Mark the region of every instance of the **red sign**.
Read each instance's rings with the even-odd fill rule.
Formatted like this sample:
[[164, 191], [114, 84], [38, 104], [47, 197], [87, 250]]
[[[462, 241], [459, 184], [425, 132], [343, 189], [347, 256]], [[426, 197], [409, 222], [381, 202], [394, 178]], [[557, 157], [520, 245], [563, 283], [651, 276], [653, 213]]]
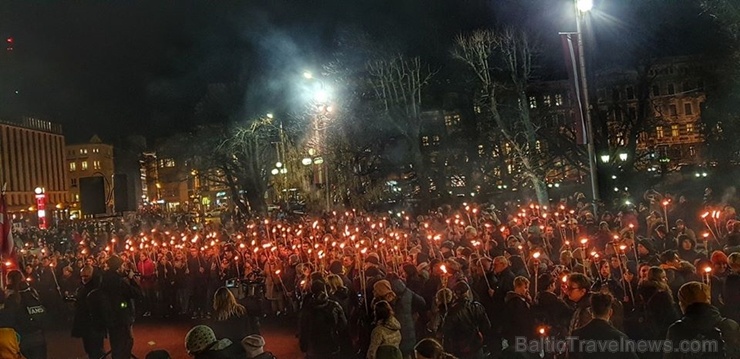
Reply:
[[38, 219], [38, 224], [40, 229], [48, 229], [48, 224], [46, 212], [46, 196], [45, 192], [40, 194], [36, 194], [36, 200]]

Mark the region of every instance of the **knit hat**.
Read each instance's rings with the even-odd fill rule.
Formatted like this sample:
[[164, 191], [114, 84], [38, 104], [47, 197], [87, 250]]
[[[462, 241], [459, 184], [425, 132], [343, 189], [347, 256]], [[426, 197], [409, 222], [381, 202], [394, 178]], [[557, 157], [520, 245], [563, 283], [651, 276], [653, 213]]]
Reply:
[[388, 294], [393, 292], [391, 286], [390, 282], [387, 280], [381, 280], [376, 282], [373, 286], [373, 293], [375, 297], [380, 298], [384, 297]]
[[379, 257], [376, 253], [370, 253], [365, 260], [366, 263], [369, 263], [375, 265], [379, 265], [380, 262]]
[[116, 271], [122, 266], [123, 262], [123, 260], [119, 257], [114, 255], [114, 256], [109, 257], [106, 262], [107, 265], [110, 270]]
[[681, 286], [678, 292], [678, 296], [679, 302], [682, 308], [688, 307], [689, 305], [697, 303], [710, 303], [711, 299], [711, 291], [708, 285], [700, 282], [692, 281]]
[[253, 358], [263, 353], [264, 349], [265, 342], [263, 337], [255, 334], [256, 335], [250, 335], [242, 339], [241, 343], [246, 353], [248, 358]]
[[711, 259], [710, 259], [713, 264], [724, 263], [728, 263], [728, 258], [726, 254], [724, 252], [717, 250], [718, 251], [714, 251], [711, 255]]
[[185, 338], [185, 347], [187, 352], [191, 354], [194, 353], [199, 353], [209, 348], [213, 343], [218, 342], [214, 332], [210, 327], [203, 325], [199, 325], [192, 328], [187, 334]]

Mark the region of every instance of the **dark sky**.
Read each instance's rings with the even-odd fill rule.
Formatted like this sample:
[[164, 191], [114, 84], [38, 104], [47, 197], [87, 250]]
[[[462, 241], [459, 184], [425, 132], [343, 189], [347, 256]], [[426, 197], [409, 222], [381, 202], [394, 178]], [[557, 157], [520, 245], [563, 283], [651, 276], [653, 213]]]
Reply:
[[[14, 52], [0, 51], [0, 118], [16, 118], [27, 114], [63, 124], [69, 142], [79, 142], [98, 132], [106, 141], [117, 141], [128, 135], [141, 134], [150, 139], [160, 137], [174, 130], [187, 129], [201, 121], [193, 116], [195, 104], [205, 94], [208, 84], [241, 80], [249, 84], [244, 99], [245, 113], [256, 113], [284, 109], [292, 100], [287, 94], [304, 69], [315, 69], [330, 57], [336, 46], [337, 33], [352, 30], [367, 32], [381, 43], [392, 43], [403, 52], [422, 55], [440, 66], [444, 65], [452, 38], [459, 32], [504, 23], [521, 26], [542, 36], [549, 55], [547, 65], [557, 69], [560, 59], [557, 31], [573, 30], [570, 2], [566, 0], [330, 0], [200, 1], [191, 0], [89, 1], [0, 1], [0, 36], [14, 38]], [[703, 32], [690, 24], [705, 21], [692, 0], [660, 0], [668, 6], [657, 14], [650, 14], [650, 24], [659, 26], [665, 34], [649, 45], [687, 53], [705, 45]], [[614, 0], [602, 2], [609, 15], [600, 25], [610, 41], [637, 43], [654, 38], [639, 35], [644, 24], [638, 17], [642, 14], [632, 6], [636, 3], [655, 0]], [[606, 41], [599, 50], [611, 45]]]

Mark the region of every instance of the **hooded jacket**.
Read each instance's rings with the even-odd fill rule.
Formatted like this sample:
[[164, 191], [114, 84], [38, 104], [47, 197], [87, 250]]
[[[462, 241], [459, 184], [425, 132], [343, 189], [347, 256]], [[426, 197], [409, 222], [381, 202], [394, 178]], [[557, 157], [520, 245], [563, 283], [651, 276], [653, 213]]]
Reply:
[[[710, 304], [702, 303], [694, 303], [685, 308], [684, 316], [669, 327], [667, 335], [667, 339], [677, 343], [683, 340], [692, 340], [696, 338], [698, 334], [708, 332], [716, 328], [722, 332], [722, 339], [724, 342], [724, 348], [727, 358], [737, 358], [740, 354], [740, 327], [737, 322], [730, 319], [726, 319], [721, 316], [718, 309]], [[664, 358], [667, 359], [679, 359], [689, 356], [677, 351], [667, 353]]]
[[339, 353], [341, 348], [341, 343], [340, 336], [344, 334], [347, 326], [347, 320], [341, 306], [336, 302], [328, 298], [324, 293], [313, 296], [307, 300], [300, 316], [300, 330], [299, 343], [301, 350], [309, 356], [316, 357], [335, 355]]
[[397, 299], [393, 304], [394, 313], [401, 327], [402, 340], [399, 347], [404, 355], [409, 355], [413, 353], [413, 349], [416, 344], [416, 335], [415, 322], [413, 314], [422, 310], [426, 307], [426, 301], [419, 295], [408, 289], [402, 280], [398, 279], [392, 279], [391, 285]]
[[367, 352], [367, 359], [375, 359], [377, 350], [381, 346], [392, 346], [398, 348], [402, 341], [401, 326], [398, 320], [394, 317], [390, 317], [389, 319], [382, 323], [377, 324], [372, 331], [370, 345]]

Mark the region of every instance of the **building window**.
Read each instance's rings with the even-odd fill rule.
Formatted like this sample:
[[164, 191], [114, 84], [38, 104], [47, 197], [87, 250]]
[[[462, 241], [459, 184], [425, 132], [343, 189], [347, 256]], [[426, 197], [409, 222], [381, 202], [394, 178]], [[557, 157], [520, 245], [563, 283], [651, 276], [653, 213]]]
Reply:
[[81, 155], [85, 155], [88, 154], [88, 150], [86, 149], [81, 148], [79, 151], [79, 152]]
[[71, 187], [77, 187], [77, 180], [76, 178], [72, 178], [71, 181]]
[[96, 161], [98, 160], [94, 161], [93, 162], [93, 168], [96, 170], [100, 170], [101, 168], [100, 161]]
[[423, 136], [422, 139], [422, 145], [425, 146], [429, 146], [429, 137], [427, 136]]
[[533, 109], [537, 108], [536, 96], [530, 96], [529, 99], [529, 105], [531, 109]]
[[436, 135], [432, 137], [433, 145], [437, 146], [438, 144], [439, 146], [440, 137]]
[[69, 171], [72, 172], [76, 171], [76, 162], [70, 162], [69, 165]]
[[664, 137], [664, 133], [663, 128], [662, 126], [657, 126], [656, 129], [656, 136], [658, 139], [662, 139]]
[[476, 105], [475, 107], [474, 105], [474, 111], [475, 113], [479, 114], [483, 111], [481, 111], [481, 107]]
[[695, 146], [690, 146], [689, 149], [689, 155], [692, 157], [696, 155], [696, 151], [694, 147]]
[[550, 107], [552, 105], [551, 100], [551, 96], [549, 95], [545, 95], [543, 98], [543, 102], [546, 107]]
[[453, 127], [458, 125], [460, 121], [460, 116], [458, 115], [447, 115], [449, 116], [445, 116], [445, 126], [448, 127]]
[[634, 91], [633, 87], [630, 86], [626, 88], [626, 95], [628, 100], [631, 100], [635, 98], [634, 93]]
[[672, 125], [671, 126], [671, 136], [674, 137], [679, 137], [680, 135], [679, 126], [676, 124]]
[[555, 106], [562, 106], [563, 104], [563, 99], [562, 94], [555, 94]]
[[654, 97], [660, 96], [660, 86], [658, 85], [653, 85], [652, 89], [652, 93]]
[[669, 107], [669, 115], [672, 116], [677, 116], [677, 106], [674, 104], [670, 104]]
[[686, 126], [686, 130], [687, 134], [693, 134], [694, 130], [694, 124], [692, 123], [687, 123]]
[[667, 87], [667, 93], [668, 95], [672, 95], [675, 94], [675, 88], [673, 84], [669, 84]]
[[99, 153], [99, 148], [93, 148], [92, 151], [92, 153]]
[[693, 111], [692, 104], [689, 102], [685, 103], [684, 104], [684, 114], [687, 115], [692, 115], [693, 113]]
[[168, 158], [166, 159], [160, 159], [159, 166], [161, 168], [170, 168], [175, 167], [175, 163], [174, 159]]

